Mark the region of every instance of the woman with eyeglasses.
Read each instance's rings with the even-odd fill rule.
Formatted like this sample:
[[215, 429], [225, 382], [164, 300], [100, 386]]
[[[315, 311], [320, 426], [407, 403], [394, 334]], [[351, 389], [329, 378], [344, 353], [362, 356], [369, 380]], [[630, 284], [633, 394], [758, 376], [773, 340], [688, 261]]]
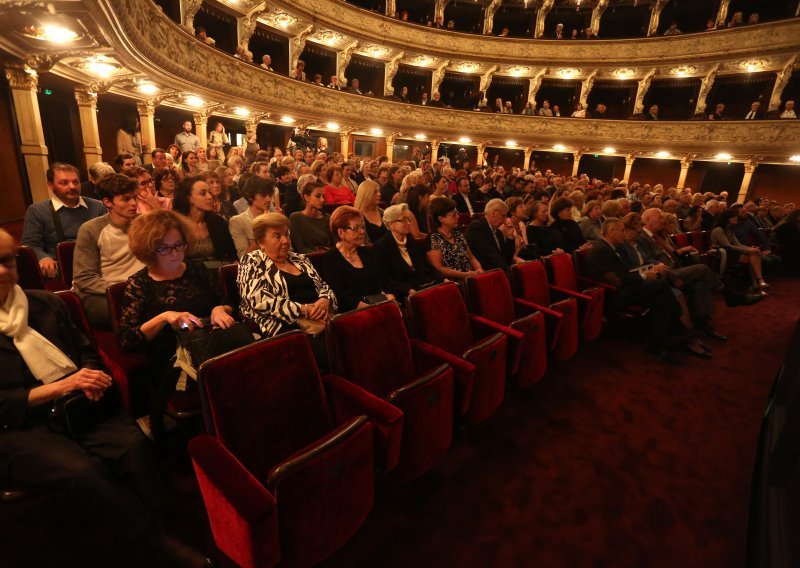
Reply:
[[440, 282], [443, 278], [428, 263], [422, 246], [417, 243], [411, 234], [411, 228], [415, 221], [408, 205], [404, 203], [388, 207], [383, 213], [383, 221], [390, 233], [375, 243], [374, 250], [380, 262], [380, 272], [384, 288], [404, 303], [407, 297], [428, 286]]
[[342, 312], [367, 306], [380, 300], [382, 295], [391, 300], [395, 299], [393, 295], [384, 291], [381, 283], [378, 258], [375, 251], [364, 248], [366, 229], [364, 217], [360, 211], [350, 206], [340, 206], [331, 214], [330, 227], [335, 246], [325, 254], [323, 276], [335, 293]]
[[455, 201], [449, 198], [442, 197], [431, 201], [428, 210], [432, 232], [429, 238], [429, 249], [427, 253], [428, 260], [435, 270], [447, 278], [464, 278], [483, 272], [480, 264], [470, 251], [463, 233], [457, 230], [459, 222], [459, 217]]
[[126, 350], [144, 350], [150, 365], [150, 376], [160, 377], [159, 388], [166, 396], [156, 397], [151, 413], [151, 427], [157, 439], [164, 433], [161, 417], [169, 395], [175, 388], [179, 373], [175, 372], [171, 359], [176, 354], [176, 337], [174, 330], [183, 328], [190, 330], [203, 325], [201, 319], [210, 317], [211, 325], [226, 328], [234, 324], [233, 307], [222, 301], [217, 281], [203, 263], [186, 258], [186, 252], [197, 243], [190, 220], [172, 211], [158, 210], [140, 215], [132, 222], [128, 234], [130, 251], [147, 266], [129, 277], [125, 290], [118, 332], [121, 346]]

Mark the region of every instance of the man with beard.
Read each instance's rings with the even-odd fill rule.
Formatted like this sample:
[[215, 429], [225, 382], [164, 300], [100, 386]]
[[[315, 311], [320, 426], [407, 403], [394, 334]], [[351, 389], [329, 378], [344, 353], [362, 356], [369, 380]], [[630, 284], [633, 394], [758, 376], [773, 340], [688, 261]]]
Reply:
[[56, 248], [59, 242], [75, 240], [80, 226], [88, 220], [104, 215], [107, 211], [105, 206], [99, 200], [81, 197], [79, 172], [76, 167], [63, 163], [54, 163], [48, 170], [46, 174], [48, 189], [51, 195], [50, 199], [31, 205], [25, 215], [21, 244], [30, 247], [36, 254], [44, 278], [55, 278], [58, 274], [56, 258]]

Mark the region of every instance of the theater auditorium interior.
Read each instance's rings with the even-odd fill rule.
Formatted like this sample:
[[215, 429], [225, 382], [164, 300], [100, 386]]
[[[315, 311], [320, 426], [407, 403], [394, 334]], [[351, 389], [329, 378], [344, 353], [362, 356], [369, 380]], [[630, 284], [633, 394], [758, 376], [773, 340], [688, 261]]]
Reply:
[[0, 3], [0, 147], [5, 148], [0, 226], [0, 567], [368, 567], [675, 566], [787, 568], [800, 565], [800, 258], [800, 130], [795, 103], [800, 97], [800, 0], [14, 0]]

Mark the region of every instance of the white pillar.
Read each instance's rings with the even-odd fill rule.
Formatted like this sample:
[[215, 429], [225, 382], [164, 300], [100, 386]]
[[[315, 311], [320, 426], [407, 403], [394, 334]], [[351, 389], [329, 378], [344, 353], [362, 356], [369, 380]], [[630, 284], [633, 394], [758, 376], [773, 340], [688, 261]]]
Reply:
[[526, 171], [529, 169], [530, 165], [530, 161], [533, 149], [530, 147], [526, 147], [524, 150], [524, 159], [523, 170]]
[[102, 161], [102, 150], [100, 144], [99, 132], [97, 118], [97, 94], [83, 87], [75, 87], [74, 94], [78, 107], [82, 138], [84, 159], [87, 169], [94, 164]]
[[150, 100], [137, 103], [137, 109], [139, 117], [142, 139], [142, 158], [144, 164], [150, 164], [152, 161], [151, 153], [152, 149], [158, 147], [155, 137], [154, 115], [156, 105]]
[[752, 180], [753, 175], [758, 165], [758, 161], [752, 159], [745, 163], [743, 180], [737, 198], [737, 203], [744, 203], [747, 198]]
[[578, 177], [580, 161], [584, 153], [580, 150], [573, 153], [573, 166], [572, 177]]
[[431, 148], [431, 162], [434, 162], [438, 160], [438, 154], [440, 143], [441, 142], [437, 139], [433, 139], [430, 144]]
[[681, 168], [678, 182], [676, 187], [680, 190], [684, 189], [689, 170], [692, 165], [692, 156], [685, 156], [681, 159], [680, 166]]
[[624, 174], [623, 179], [625, 182], [629, 182], [632, 169], [632, 167], [635, 161], [635, 156], [632, 154], [630, 154], [625, 157], [625, 161], [626, 165]]
[[657, 34], [661, 13], [669, 0], [656, 0], [655, 4], [651, 4], [651, 12], [647, 35], [652, 36]]
[[536, 22], [534, 32], [534, 38], [539, 38], [543, 36], [545, 31], [545, 21], [548, 14], [554, 4], [554, 0], [544, 0], [536, 15]]

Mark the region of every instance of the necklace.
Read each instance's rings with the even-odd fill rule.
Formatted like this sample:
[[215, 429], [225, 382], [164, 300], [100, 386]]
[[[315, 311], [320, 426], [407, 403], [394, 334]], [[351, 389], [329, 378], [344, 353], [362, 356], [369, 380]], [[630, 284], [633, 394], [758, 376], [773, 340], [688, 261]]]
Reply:
[[337, 246], [337, 248], [345, 259], [352, 263], [356, 260], [357, 260], [358, 256], [357, 251], [353, 251], [349, 254], [344, 251], [344, 247], [340, 246]]

